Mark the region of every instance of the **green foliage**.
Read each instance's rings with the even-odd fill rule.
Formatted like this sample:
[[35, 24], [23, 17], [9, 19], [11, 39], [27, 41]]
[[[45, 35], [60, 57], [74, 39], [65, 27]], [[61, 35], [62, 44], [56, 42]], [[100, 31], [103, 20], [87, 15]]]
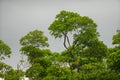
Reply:
[[54, 76], [46, 76], [46, 77], [41, 80], [56, 80], [58, 79]]
[[108, 58], [107, 63], [108, 61], [108, 66], [111, 70], [115, 70], [116, 72], [120, 72], [120, 51], [119, 50], [116, 52], [114, 52], [109, 55]]
[[8, 80], [19, 80], [24, 76], [24, 72], [20, 70], [11, 70], [6, 73], [5, 74], [5, 78], [3, 79]]
[[4, 78], [2, 77], [4, 77], [6, 72], [9, 72], [12, 68], [12, 67], [2, 62], [0, 62], [0, 77]]
[[29, 61], [31, 65], [32, 66], [28, 68], [25, 74], [26, 74], [26, 76], [30, 78], [32, 80], [40, 80], [44, 78], [47, 74], [46, 70], [52, 63], [50, 60], [49, 56], [51, 55], [51, 51], [48, 49], [40, 49], [43, 47], [48, 47], [49, 45], [47, 41], [48, 41], [48, 38], [47, 37], [43, 35], [43, 32], [38, 30], [33, 30], [35, 31], [30, 32], [25, 36], [20, 39], [20, 43], [22, 46], [20, 50], [22, 53], [23, 54], [27, 55], [28, 57], [28, 61]]
[[120, 46], [120, 30], [118, 30], [116, 35], [113, 36], [113, 42], [111, 43], [116, 44]]
[[[48, 38], [44, 35], [43, 36], [43, 32], [39, 30], [35, 30], [30, 32], [26, 35], [24, 36], [20, 39], [21, 49], [20, 48], [21, 54], [22, 54], [26, 55], [30, 64], [29, 68], [27, 69], [25, 73], [21, 70], [16, 70], [12, 69], [12, 67], [2, 62], [0, 62], [0, 77], [4, 78], [6, 80], [20, 80], [20, 78], [24, 76], [29, 77], [30, 80], [120, 80], [120, 44], [119, 39], [120, 35], [120, 31], [116, 31], [118, 32], [117, 34], [113, 36], [113, 42], [116, 46], [113, 48], [108, 49], [106, 45], [101, 41], [100, 41], [98, 37], [100, 36], [98, 32], [97, 31], [97, 26], [95, 22], [90, 18], [86, 16], [82, 16], [77, 13], [72, 12], [63, 10], [58, 14], [56, 15], [55, 19], [48, 29], [50, 30], [50, 34], [56, 38], [62, 38], [63, 40], [63, 44], [66, 49], [63, 51], [59, 53], [57, 52], [53, 52], [48, 49], [44, 49], [44, 48], [49, 46], [48, 42]], [[11, 52], [9, 47], [4, 43], [0, 40], [0, 59], [4, 58], [5, 56], [9, 57]]]
[[76, 13], [63, 10], [64, 11], [62, 11], [58, 14], [56, 15], [56, 19], [55, 20], [50, 26], [48, 29], [50, 30], [51, 35], [55, 36], [55, 38], [61, 37], [65, 35], [66, 33], [67, 35], [69, 31], [70, 32], [78, 30], [78, 28], [82, 28], [85, 29], [85, 27], [94, 26], [96, 27], [96, 25], [93, 21], [93, 20], [85, 16], [83, 17]]
[[43, 54], [43, 56], [38, 56], [33, 58], [32, 60], [33, 62], [30, 68], [28, 70], [27, 68], [26, 75], [26, 76], [33, 80], [40, 80], [44, 78], [47, 74], [47, 69], [50, 65], [51, 66], [52, 63], [49, 57], [51, 55], [51, 51], [47, 49], [43, 49], [42, 51], [41, 49], [41, 54]]
[[24, 72], [20, 70], [15, 70], [10, 66], [2, 62], [0, 62], [0, 77], [3, 78], [5, 79], [3, 80], [20, 80], [20, 78], [24, 76]]
[[[95, 22], [90, 18], [86, 16], [80, 16], [79, 14], [72, 12], [62, 10], [59, 14], [57, 14], [55, 19], [51, 25], [50, 25], [48, 29], [50, 30], [50, 34], [56, 38], [60, 38], [63, 37], [64, 41], [63, 43], [66, 50], [61, 53], [61, 54], [57, 56], [57, 60], [56, 63], [61, 66], [68, 67], [70, 67], [70, 72], [73, 76], [73, 71], [75, 70], [79, 73], [81, 72], [79, 71], [84, 70], [81, 68], [85, 65], [88, 65], [90, 63], [103, 62], [103, 58], [107, 57], [106, 56], [107, 51], [107, 47], [103, 42], [98, 39], [99, 35], [99, 33], [97, 31], [97, 26]], [[72, 39], [70, 39], [70, 34], [72, 37]], [[76, 78], [79, 79], [79, 78], [80, 77]]]
[[29, 32], [29, 33], [20, 39], [20, 44], [23, 46], [28, 46], [41, 47], [48, 47], [49, 46], [47, 42], [48, 40], [48, 38], [47, 37], [43, 35], [43, 32], [38, 30], [36, 30]]
[[43, 53], [45, 52], [40, 49], [40, 48], [44, 47], [48, 47], [49, 45], [47, 41], [48, 41], [48, 38], [47, 37], [43, 35], [43, 32], [38, 30], [36, 30], [29, 32], [29, 33], [20, 39], [20, 43], [22, 46], [20, 50], [22, 53], [23, 54], [27, 55], [28, 57], [29, 62], [32, 64], [35, 58], [36, 59], [38, 57], [44, 57], [42, 56], [47, 55]]
[[101, 41], [95, 40], [97, 41], [95, 41], [87, 48], [86, 48], [84, 52], [85, 52], [85, 56], [87, 57], [88, 56], [89, 57], [93, 57], [97, 59], [102, 61], [104, 57], [105, 59], [107, 52], [107, 46]]
[[[57, 66], [59, 65], [54, 65], [50, 66], [47, 70], [47, 74], [48, 73], [47, 77], [46, 77], [42, 80], [46, 79], [45, 80], [50, 77], [51, 78], [55, 79], [60, 80], [69, 80], [70, 72], [68, 68]], [[67, 75], [66, 76], [66, 74], [67, 74]], [[53, 77], [51, 77], [51, 76], [52, 76]]]
[[39, 49], [46, 46], [47, 48], [48, 44], [47, 41], [48, 41], [47, 37], [43, 35], [43, 32], [38, 30], [36, 30], [31, 32], [30, 32], [25, 36], [20, 39], [20, 44], [21, 42], [22, 47], [20, 51], [23, 53], [21, 54], [24, 54], [28, 56], [28, 60], [31, 64], [31, 67], [28, 69], [27, 70], [25, 74], [26, 74], [26, 76], [33, 80], [39, 80], [46, 76], [46, 68], [50, 66], [51, 64], [50, 60], [49, 60], [48, 56], [51, 55], [51, 51], [47, 49]]
[[5, 59], [5, 57], [10, 57], [11, 51], [10, 47], [1, 40], [0, 41], [0, 60]]
[[26, 46], [21, 48], [22, 53], [28, 56], [28, 60], [31, 64], [32, 63], [35, 61], [33, 60], [39, 57], [43, 57], [45, 55], [43, 51], [37, 47], [30, 46]]
[[108, 67], [109, 69], [117, 72], [120, 73], [120, 41], [119, 40], [120, 36], [120, 32], [118, 29], [117, 34], [116, 33], [113, 37], [113, 44], [116, 45], [114, 48], [109, 49], [109, 52], [107, 60]]
[[[74, 21], [75, 21], [76, 17], [78, 19], [79, 18], [79, 14], [71, 12], [65, 11], [64, 10], [59, 13], [61, 14], [56, 15], [56, 20], [50, 25], [49, 29], [51, 34], [55, 36], [55, 38], [60, 37], [61, 37], [65, 34], [67, 34], [70, 30], [70, 32], [73, 31], [74, 27], [75, 29], [74, 25], [70, 24], [72, 25], [68, 24], [71, 23]], [[76, 26], [76, 25], [75, 24], [75, 26]]]
[[[50, 30], [50, 34], [56, 38], [60, 38], [63, 37], [64, 41], [63, 43], [66, 50], [61, 53], [60, 55], [56, 56], [57, 57], [56, 62], [61, 66], [63, 66], [63, 64], [67, 64], [67, 66], [64, 65], [64, 67], [69, 67], [70, 71], [70, 72], [72, 75], [76, 74], [77, 75], [78, 73], [78, 76], [74, 77], [75, 80], [79, 80], [81, 77], [80, 78], [79, 74], [83, 74], [87, 77], [86, 77], [82, 80], [89, 80], [97, 78], [94, 72], [97, 71], [97, 67], [98, 68], [100, 69], [98, 70], [105, 69], [105, 66], [103, 69], [103, 66], [99, 67], [96, 65], [93, 66], [93, 64], [102, 63], [104, 58], [106, 57], [106, 53], [108, 53], [107, 46], [101, 41], [97, 38], [100, 36], [98, 32], [97, 31], [97, 26], [95, 22], [90, 18], [85, 16], [80, 16], [79, 14], [72, 12], [62, 10], [59, 14], [57, 14], [55, 19], [51, 25], [50, 25], [48, 29]], [[72, 35], [73, 40], [71, 41], [69, 40], [72, 40], [68, 38], [70, 38], [69, 35]], [[85, 67], [85, 65], [89, 65], [86, 70], [84, 69]], [[87, 75], [86, 73], [84, 74], [84, 73], [85, 71], [89, 74]], [[93, 76], [95, 78], [89, 78]], [[89, 64], [92, 63], [92, 65]], [[76, 71], [75, 72], [75, 73], [72, 72]], [[95, 71], [94, 70], [95, 67]], [[92, 70], [93, 72], [92, 74]], [[84, 68], [83, 67], [84, 65]], [[84, 72], [81, 72], [82, 71]]]
[[26, 71], [26, 76], [33, 80], [40, 80], [44, 77], [46, 76], [46, 71], [44, 67], [43, 67], [38, 63], [34, 64]]

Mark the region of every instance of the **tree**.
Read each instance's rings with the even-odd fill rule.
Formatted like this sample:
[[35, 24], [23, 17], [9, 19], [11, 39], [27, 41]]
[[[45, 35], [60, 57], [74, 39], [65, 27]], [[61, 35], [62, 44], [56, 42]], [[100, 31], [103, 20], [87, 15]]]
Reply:
[[5, 59], [5, 57], [10, 57], [11, 51], [10, 47], [1, 40], [0, 41], [0, 60]]
[[10, 71], [12, 68], [12, 67], [8, 65], [1, 61], [2, 60], [6, 58], [4, 57], [10, 57], [11, 51], [10, 47], [1, 40], [0, 41], [0, 77], [5, 78], [6, 77], [6, 73]]
[[110, 69], [119, 73], [120, 73], [120, 30], [117, 30], [117, 35], [116, 33], [113, 37], [113, 45], [115, 45], [115, 47], [110, 49], [109, 52], [107, 60], [108, 64], [108, 68], [110, 68]]
[[51, 55], [51, 51], [48, 49], [43, 49], [43, 47], [47, 47], [49, 46], [48, 42], [48, 38], [45, 36], [44, 36], [42, 31], [38, 30], [36, 30], [29, 32], [29, 33], [20, 39], [20, 43], [22, 46], [20, 50], [22, 53], [23, 54], [27, 55], [29, 63], [30, 63], [30, 67], [26, 70], [26, 73], [25, 73], [27, 77], [28, 77], [32, 80], [40, 80], [47, 75], [46, 71], [47, 67], [49, 67], [52, 63], [49, 59], [49, 55]]
[[48, 47], [49, 46], [48, 41], [47, 43], [48, 39], [47, 37], [43, 35], [43, 32], [38, 30], [35, 30], [30, 32], [29, 33], [20, 39], [20, 43], [22, 46], [20, 50], [22, 53], [23, 54], [27, 55], [28, 57], [28, 61], [29, 59], [30, 63], [33, 63], [33, 59], [37, 58], [38, 57], [44, 56], [46, 54], [42, 54], [42, 50], [39, 48]]
[[[98, 39], [99, 35], [96, 28], [97, 28], [97, 26], [95, 22], [90, 18], [86, 16], [80, 16], [79, 14], [72, 12], [62, 10], [59, 14], [56, 15], [55, 19], [51, 25], [50, 25], [48, 29], [50, 30], [50, 34], [56, 38], [62, 38], [62, 36], [64, 40], [63, 43], [64, 47], [66, 48], [65, 52], [63, 52], [67, 57], [67, 63], [68, 63], [71, 70], [71, 74], [74, 69], [77, 69], [77, 73], [78, 72], [80, 71], [80, 67], [82, 66], [84, 61], [82, 60], [85, 58], [87, 58], [87, 63], [94, 60], [95, 61], [102, 61], [105, 56], [106, 58], [107, 47], [103, 42]], [[70, 39], [70, 35], [72, 35], [72, 40]]]

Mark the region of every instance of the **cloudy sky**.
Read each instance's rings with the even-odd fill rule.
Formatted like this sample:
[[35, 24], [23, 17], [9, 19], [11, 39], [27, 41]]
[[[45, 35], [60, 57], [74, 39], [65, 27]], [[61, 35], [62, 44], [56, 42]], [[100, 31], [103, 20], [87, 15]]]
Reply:
[[13, 55], [12, 53], [11, 59], [6, 59], [5, 62], [11, 65], [15, 68], [16, 68], [16, 64], [19, 62], [20, 56], [19, 50], [20, 48], [19, 39], [30, 31], [37, 29], [44, 31], [44, 34], [49, 38], [49, 42], [50, 46], [49, 48], [53, 51], [55, 51], [59, 52], [63, 50], [64, 50], [64, 48], [62, 44], [62, 39], [54, 39], [54, 38], [50, 36], [48, 29], [49, 25], [51, 24], [54, 19], [56, 14], [57, 14], [62, 10], [66, 10], [76, 12], [80, 14], [82, 16], [88, 16], [94, 20], [97, 23], [98, 27], [98, 31], [99, 31], [101, 35], [100, 39], [107, 45], [110, 47], [112, 47], [111, 42], [112, 44], [112, 37], [116, 32], [116, 30], [119, 26], [120, 28], [120, 0], [0, 0], [0, 39], [1, 39], [11, 47], [12, 51]]

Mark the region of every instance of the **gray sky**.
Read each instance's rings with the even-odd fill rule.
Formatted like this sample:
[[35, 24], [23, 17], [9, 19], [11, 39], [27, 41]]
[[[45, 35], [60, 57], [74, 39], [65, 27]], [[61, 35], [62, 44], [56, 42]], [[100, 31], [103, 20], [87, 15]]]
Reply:
[[13, 53], [11, 59], [6, 59], [5, 62], [11, 65], [15, 68], [16, 68], [16, 64], [18, 63], [20, 58], [19, 51], [20, 47], [19, 40], [21, 37], [25, 35], [30, 31], [37, 29], [44, 31], [45, 35], [49, 38], [49, 42], [50, 46], [49, 48], [53, 51], [55, 51], [59, 52], [63, 50], [64, 50], [64, 48], [62, 44], [62, 40], [60, 39], [54, 39], [54, 38], [50, 36], [48, 29], [49, 25], [53, 22], [54, 19], [56, 14], [57, 14], [62, 10], [66, 10], [76, 12], [83, 16], [88, 16], [94, 20], [97, 23], [98, 27], [98, 31], [99, 31], [101, 35], [100, 39], [107, 45], [110, 47], [112, 47], [111, 42], [112, 44], [112, 37], [116, 32], [117, 27], [120, 27], [120, 9], [119, 11], [120, 5], [120, 0], [0, 0], [0, 39], [1, 39], [11, 47]]

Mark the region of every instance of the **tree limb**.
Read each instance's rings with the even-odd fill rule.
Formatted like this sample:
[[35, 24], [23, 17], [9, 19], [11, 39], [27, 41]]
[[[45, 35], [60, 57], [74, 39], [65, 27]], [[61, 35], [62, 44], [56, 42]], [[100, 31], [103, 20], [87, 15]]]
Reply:
[[64, 34], [64, 43], [63, 43], [65, 48], [68, 49], [66, 45], [66, 34]]
[[67, 41], [70, 47], [70, 43], [69, 38], [66, 34]]

